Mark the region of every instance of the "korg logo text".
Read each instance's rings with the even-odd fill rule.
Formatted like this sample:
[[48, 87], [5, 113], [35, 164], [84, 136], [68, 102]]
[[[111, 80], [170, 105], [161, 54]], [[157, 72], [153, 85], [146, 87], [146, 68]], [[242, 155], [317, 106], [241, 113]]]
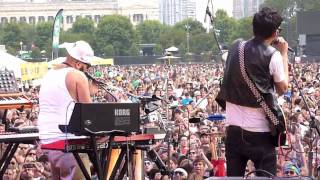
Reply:
[[130, 116], [130, 109], [115, 109], [114, 111], [114, 115], [117, 116]]

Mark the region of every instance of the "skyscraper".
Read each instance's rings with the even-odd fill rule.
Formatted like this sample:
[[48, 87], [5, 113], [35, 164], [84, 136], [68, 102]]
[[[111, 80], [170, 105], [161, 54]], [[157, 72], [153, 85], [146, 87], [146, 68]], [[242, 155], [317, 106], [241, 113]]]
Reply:
[[237, 19], [238, 19], [251, 16], [255, 13], [259, 11], [259, 6], [265, 1], [263, 0], [233, 0], [233, 17]]
[[195, 19], [196, 17], [196, 0], [160, 0], [160, 4], [159, 8], [160, 12], [160, 21], [165, 24], [172, 25], [187, 18], [191, 18]]

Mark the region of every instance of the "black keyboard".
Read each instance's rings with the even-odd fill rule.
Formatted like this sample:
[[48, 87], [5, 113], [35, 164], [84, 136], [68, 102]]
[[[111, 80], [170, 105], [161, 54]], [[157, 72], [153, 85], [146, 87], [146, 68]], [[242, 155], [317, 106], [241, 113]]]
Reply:
[[38, 127], [34, 126], [25, 126], [23, 127], [9, 127], [8, 130], [10, 132], [14, 132], [19, 134], [30, 133], [38, 133], [39, 131]]

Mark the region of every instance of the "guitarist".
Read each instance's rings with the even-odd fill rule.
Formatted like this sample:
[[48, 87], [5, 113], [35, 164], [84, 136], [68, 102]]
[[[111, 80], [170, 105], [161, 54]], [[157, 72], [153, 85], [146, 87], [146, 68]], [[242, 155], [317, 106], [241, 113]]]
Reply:
[[[226, 135], [226, 148], [227, 176], [244, 176], [246, 167], [248, 160], [254, 162], [255, 168], [258, 176], [269, 176], [258, 169], [264, 170], [274, 175], [276, 174], [276, 155], [274, 139], [271, 133], [270, 124], [264, 112], [248, 87], [247, 83], [242, 77], [239, 64], [239, 46], [240, 40], [238, 40], [230, 48], [223, 80], [220, 91], [216, 99], [218, 103], [226, 108], [226, 122], [227, 126]], [[261, 93], [268, 104], [272, 104], [277, 101], [273, 96], [275, 92], [280, 95], [286, 92], [288, 87], [288, 44], [279, 34], [281, 30], [280, 25], [283, 20], [278, 12], [269, 8], [264, 8], [254, 15], [252, 24], [253, 28], [254, 37], [248, 40], [244, 48], [245, 66], [248, 75]], [[274, 47], [270, 45], [277, 41]]]

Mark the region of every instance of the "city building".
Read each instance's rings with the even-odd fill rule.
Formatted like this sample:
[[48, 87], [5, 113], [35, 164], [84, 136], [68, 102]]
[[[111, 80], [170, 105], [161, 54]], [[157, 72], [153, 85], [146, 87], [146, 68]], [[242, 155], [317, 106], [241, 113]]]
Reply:
[[118, 14], [129, 17], [129, 18], [134, 26], [146, 20], [159, 20], [159, 7], [158, 0], [131, 0], [118, 0]]
[[148, 1], [138, 0], [127, 1], [123, 0], [0, 0], [0, 23], [2, 24], [10, 22], [25, 22], [31, 24], [36, 24], [39, 22], [50, 21], [54, 21], [55, 16], [59, 9], [64, 9], [63, 14], [63, 29], [65, 30], [71, 27], [78, 17], [84, 17], [92, 19], [97, 24], [102, 16], [107, 15], [118, 14], [123, 15], [128, 17], [134, 25], [149, 19], [152, 20], [159, 20], [159, 5], [157, 0], [152, 0]]
[[183, 20], [184, 19], [189, 18], [196, 19], [196, 0], [160, 0], [160, 21], [164, 24], [173, 25], [178, 22]]
[[263, 0], [233, 0], [233, 17], [237, 19], [241, 19], [242, 18], [251, 16], [255, 13], [259, 11], [259, 6], [265, 1]]

